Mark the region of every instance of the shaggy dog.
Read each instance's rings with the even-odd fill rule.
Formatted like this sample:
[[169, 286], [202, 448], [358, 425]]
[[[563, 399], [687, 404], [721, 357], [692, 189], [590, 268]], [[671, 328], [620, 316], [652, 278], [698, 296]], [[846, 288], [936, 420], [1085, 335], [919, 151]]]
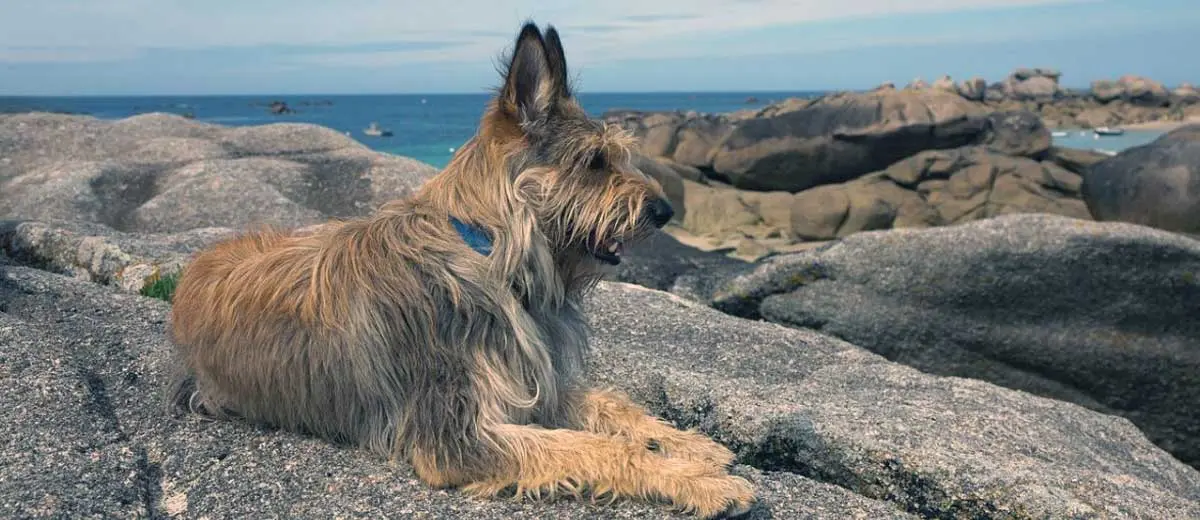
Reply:
[[181, 275], [174, 298], [171, 327], [180, 365], [172, 402], [209, 416], [236, 419], [315, 436], [409, 462], [424, 483], [489, 496], [510, 492], [539, 497], [561, 494], [660, 499], [703, 517], [743, 514], [756, 501], [749, 481], [727, 473], [734, 454], [700, 433], [675, 429], [617, 391], [585, 387], [581, 378], [588, 337], [580, 301], [610, 265], [619, 264], [625, 244], [645, 237], [674, 216], [660, 186], [632, 165], [632, 139], [620, 130], [591, 120], [574, 98], [557, 30], [526, 23], [503, 72], [503, 83], [482, 117], [477, 134], [460, 149], [449, 165], [410, 198], [390, 202], [367, 217], [334, 222], [305, 234], [260, 229], [220, 243], [198, 254]]

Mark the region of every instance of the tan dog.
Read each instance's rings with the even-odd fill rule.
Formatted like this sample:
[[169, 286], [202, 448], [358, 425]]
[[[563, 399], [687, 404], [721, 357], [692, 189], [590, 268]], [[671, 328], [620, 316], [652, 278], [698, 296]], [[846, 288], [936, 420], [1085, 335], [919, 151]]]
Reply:
[[384, 457], [407, 459], [422, 480], [433, 486], [459, 487], [472, 494], [495, 495], [507, 490], [538, 497], [562, 494], [661, 499], [703, 517], [744, 514], [755, 501], [750, 483], [726, 472], [734, 454], [699, 433], [675, 429], [616, 391], [580, 386], [588, 331], [580, 299], [599, 280], [606, 264], [619, 264], [624, 243], [643, 238], [674, 215], [659, 185], [631, 165], [632, 141], [624, 132], [590, 120], [572, 96], [562, 45], [553, 26], [544, 35], [530, 22], [521, 30], [499, 91], [488, 107], [478, 131], [445, 168], [410, 199], [391, 202], [368, 217], [332, 223], [309, 235], [260, 230], [219, 244], [199, 254], [183, 273], [174, 296], [172, 332], [181, 365], [173, 402], [214, 417], [236, 418], [366, 448]]

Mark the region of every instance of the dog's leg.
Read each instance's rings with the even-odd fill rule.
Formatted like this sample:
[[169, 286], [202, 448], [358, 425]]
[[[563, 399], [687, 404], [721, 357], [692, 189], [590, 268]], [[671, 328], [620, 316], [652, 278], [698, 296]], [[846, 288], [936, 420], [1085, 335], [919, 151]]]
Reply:
[[643, 407], [633, 402], [625, 393], [611, 389], [588, 389], [573, 393], [572, 420], [574, 426], [587, 431], [623, 436], [669, 456], [707, 462], [725, 470], [732, 462], [735, 456], [729, 449], [697, 431], [677, 429], [665, 421], [652, 415]]
[[[480, 496], [496, 496], [515, 486], [518, 496], [542, 497], [565, 493], [578, 496], [589, 493], [594, 499], [604, 497], [610, 498], [665, 499], [679, 509], [706, 518], [740, 515], [748, 511], [755, 501], [753, 488], [745, 479], [730, 475], [708, 463], [688, 459], [667, 457], [646, 448], [644, 444], [619, 436], [565, 429], [547, 429], [536, 426], [503, 424], [490, 427], [489, 436], [499, 448], [496, 459], [500, 463], [490, 467], [473, 469], [469, 474], [487, 476], [466, 483], [462, 487], [465, 492]], [[433, 480], [446, 480], [438, 475], [424, 476]]]

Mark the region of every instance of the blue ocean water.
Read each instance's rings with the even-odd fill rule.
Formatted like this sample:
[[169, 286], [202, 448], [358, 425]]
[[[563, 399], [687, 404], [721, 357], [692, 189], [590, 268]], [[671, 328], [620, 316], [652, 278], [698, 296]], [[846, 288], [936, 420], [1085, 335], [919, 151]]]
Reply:
[[[440, 167], [446, 164], [454, 150], [473, 134], [490, 93], [474, 94], [258, 96], [34, 97], [0, 98], [0, 113], [36, 110], [86, 114], [105, 119], [116, 119], [149, 112], [165, 112], [193, 115], [197, 120], [233, 126], [265, 124], [284, 121], [316, 123], [345, 133], [375, 150], [406, 156]], [[700, 112], [728, 112], [756, 107], [789, 97], [814, 97], [823, 92], [799, 91], [795, 92], [638, 93], [580, 93], [578, 97], [585, 109], [594, 116], [615, 109], [651, 110], [694, 110]], [[1079, 148], [1117, 151], [1149, 142], [1163, 133], [1150, 131], [1130, 131], [1123, 135], [1093, 139], [1092, 134], [1081, 135], [1076, 131], [1055, 139], [1056, 144]], [[362, 132], [372, 121], [394, 133], [388, 137], [370, 137]], [[270, 114], [267, 107], [274, 99], [286, 102], [295, 112], [281, 115]], [[746, 103], [749, 97], [757, 98], [758, 104]]]
[[[148, 112], [191, 113], [197, 120], [233, 126], [266, 124], [276, 122], [303, 122], [319, 124], [346, 133], [373, 149], [414, 158], [438, 167], [445, 166], [454, 150], [473, 135], [490, 93], [475, 94], [259, 96], [163, 96], [141, 97], [44, 97], [0, 98], [0, 113], [20, 111], [39, 110], [86, 114], [105, 119], [115, 119]], [[596, 117], [611, 109], [655, 110], [693, 110], [701, 112], [726, 112], [758, 107], [773, 100], [781, 100], [788, 97], [813, 97], [820, 92], [723, 92], [717, 93], [579, 93], [578, 98], [588, 112]], [[270, 114], [266, 106], [273, 100], [285, 101], [296, 113], [277, 115]], [[363, 131], [372, 121], [394, 133], [389, 137], [366, 136]], [[748, 104], [747, 99], [754, 96], [760, 104]]]

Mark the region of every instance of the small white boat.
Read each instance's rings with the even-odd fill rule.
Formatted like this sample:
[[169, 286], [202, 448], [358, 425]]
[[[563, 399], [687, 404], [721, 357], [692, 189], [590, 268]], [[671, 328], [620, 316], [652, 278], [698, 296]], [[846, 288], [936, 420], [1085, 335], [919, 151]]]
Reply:
[[1094, 133], [1099, 136], [1116, 136], [1124, 134], [1124, 130], [1118, 127], [1112, 127], [1105, 126], [1101, 127], [1094, 128]]
[[369, 126], [362, 131], [365, 135], [377, 137], [389, 137], [393, 135], [391, 130], [387, 129], [381, 129], [376, 122], [371, 122]]
[[1068, 132], [1062, 131], [1056, 131], [1052, 132], [1052, 137], [1065, 137], [1069, 135]]

